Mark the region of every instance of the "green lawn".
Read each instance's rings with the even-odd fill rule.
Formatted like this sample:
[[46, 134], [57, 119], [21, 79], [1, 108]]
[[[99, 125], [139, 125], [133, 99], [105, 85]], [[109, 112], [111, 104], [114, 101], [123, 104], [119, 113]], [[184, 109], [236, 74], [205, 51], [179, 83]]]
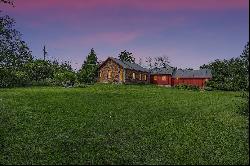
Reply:
[[84, 88], [49, 88], [45, 87], [5, 89], [0, 89], [0, 164], [248, 164], [249, 160], [248, 133], [247, 135], [248, 123], [247, 118], [237, 113], [236, 103], [241, 100], [240, 93], [230, 92], [204, 92], [181, 90], [151, 86], [115, 85], [96, 85]]

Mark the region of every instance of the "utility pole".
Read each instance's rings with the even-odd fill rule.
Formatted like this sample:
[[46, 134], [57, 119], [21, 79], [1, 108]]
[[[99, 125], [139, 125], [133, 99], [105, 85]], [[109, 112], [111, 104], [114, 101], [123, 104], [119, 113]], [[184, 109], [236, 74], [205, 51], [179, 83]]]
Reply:
[[46, 56], [48, 53], [46, 50], [46, 48], [44, 44], [43, 51], [43, 59], [45, 62]]

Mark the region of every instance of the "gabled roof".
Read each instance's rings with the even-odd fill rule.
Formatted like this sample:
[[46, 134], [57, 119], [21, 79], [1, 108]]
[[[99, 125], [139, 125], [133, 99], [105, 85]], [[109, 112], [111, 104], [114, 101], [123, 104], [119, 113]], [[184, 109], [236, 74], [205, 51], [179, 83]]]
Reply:
[[173, 74], [173, 78], [178, 78], [176, 77], [181, 78], [212, 78], [211, 70], [207, 69], [193, 70], [185, 70], [180, 69], [176, 70]]
[[208, 78], [212, 78], [211, 70], [209, 69], [191, 70], [184, 69], [186, 70], [178, 69], [177, 71], [176, 68], [172, 67], [168, 65], [166, 67], [160, 68], [155, 68], [151, 70], [144, 68], [139, 65], [135, 63], [132, 63], [125, 61], [120, 60], [116, 58], [110, 57], [102, 63], [99, 67], [101, 67], [106, 61], [110, 59], [114, 61], [116, 63], [121, 66], [125, 69], [127, 69], [139, 71], [148, 72], [153, 75], [154, 74], [168, 74], [172, 75], [173, 78]]
[[113, 61], [120, 65], [125, 69], [135, 70], [138, 71], [149, 72], [148, 69], [144, 68], [139, 65], [135, 63], [131, 63], [129, 62], [120, 60], [116, 58], [110, 57], [105, 61], [104, 60], [104, 64], [108, 59], [114, 60]]
[[174, 68], [168, 65], [166, 67], [158, 68], [153, 68], [150, 72], [150, 74], [168, 74], [172, 75], [174, 70]]

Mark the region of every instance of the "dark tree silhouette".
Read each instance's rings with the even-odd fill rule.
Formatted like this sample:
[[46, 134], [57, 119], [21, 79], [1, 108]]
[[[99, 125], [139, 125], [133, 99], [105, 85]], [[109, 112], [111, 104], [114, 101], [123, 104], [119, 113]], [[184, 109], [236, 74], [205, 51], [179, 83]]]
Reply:
[[153, 61], [152, 63], [152, 58], [150, 57], [146, 57], [146, 60], [145, 61], [150, 69], [151, 69], [153, 65], [152, 66]]
[[0, 3], [10, 4], [10, 5], [14, 6], [14, 1], [12, 0], [0, 0]]
[[142, 65], [143, 61], [142, 63], [142, 58], [139, 58], [139, 65]]
[[119, 54], [119, 59], [123, 61], [126, 61], [131, 63], [135, 63], [135, 59], [132, 53], [129, 52], [125, 50]]
[[159, 68], [163, 67], [167, 67], [170, 62], [169, 63], [169, 58], [165, 56], [160, 56], [155, 58], [154, 66]]

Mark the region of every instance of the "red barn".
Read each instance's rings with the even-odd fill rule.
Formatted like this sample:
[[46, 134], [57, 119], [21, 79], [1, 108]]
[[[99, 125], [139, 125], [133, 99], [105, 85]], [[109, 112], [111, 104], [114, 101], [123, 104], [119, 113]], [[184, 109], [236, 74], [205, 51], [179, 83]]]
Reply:
[[181, 84], [191, 85], [198, 86], [198, 87], [203, 88], [208, 80], [212, 78], [211, 70], [206, 69], [194, 70], [184, 70], [178, 69], [180, 70], [177, 70], [173, 73], [171, 85], [173, 86]]
[[187, 70], [177, 69], [170, 66], [167, 66], [163, 68], [155, 68], [150, 71], [150, 81], [152, 84], [163, 85], [175, 86], [180, 84], [193, 85], [202, 88], [205, 86], [206, 81], [207, 81], [212, 78], [211, 71], [207, 69], [195, 70]]

